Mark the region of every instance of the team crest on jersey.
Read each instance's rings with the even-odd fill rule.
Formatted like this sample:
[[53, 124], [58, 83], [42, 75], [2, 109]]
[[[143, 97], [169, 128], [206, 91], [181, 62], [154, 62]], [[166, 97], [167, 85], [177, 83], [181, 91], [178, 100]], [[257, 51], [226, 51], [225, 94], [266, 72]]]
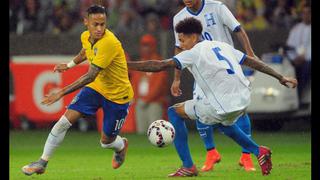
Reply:
[[94, 54], [96, 57], [97, 51], [99, 49], [95, 48], [94, 48]]
[[209, 27], [216, 24], [213, 13], [207, 13], [209, 14], [205, 14], [204, 17], [206, 21], [207, 27]]

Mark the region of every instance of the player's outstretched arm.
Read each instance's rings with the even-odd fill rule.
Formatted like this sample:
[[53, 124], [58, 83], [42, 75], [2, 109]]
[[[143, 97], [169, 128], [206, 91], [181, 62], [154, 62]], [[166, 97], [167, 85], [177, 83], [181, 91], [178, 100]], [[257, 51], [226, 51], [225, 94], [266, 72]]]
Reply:
[[59, 64], [54, 67], [54, 72], [58, 72], [60, 73], [64, 72], [69, 69], [76, 65], [77, 65], [81, 63], [86, 60], [85, 49], [81, 49], [81, 50], [75, 58], [68, 63], [69, 64], [63, 63]]
[[157, 72], [165, 70], [171, 67], [176, 67], [176, 64], [174, 60], [172, 59], [168, 59], [164, 60], [156, 60], [138, 61], [129, 61], [127, 62], [128, 66], [129, 69], [132, 70], [148, 72]]
[[48, 96], [45, 96], [45, 97], [41, 103], [45, 105], [50, 105], [57, 101], [65, 95], [66, 95], [77, 90], [90, 83], [94, 81], [99, 72], [100, 72], [101, 68], [93, 64], [91, 64], [88, 72], [84, 75], [71, 84], [63, 88], [63, 89], [56, 93], [54, 93]]
[[247, 34], [243, 28], [244, 27], [240, 27], [239, 31], [236, 32], [237, 39], [239, 40], [243, 48], [245, 49], [247, 55], [248, 54], [250, 56], [255, 56], [255, 55], [250, 42], [248, 37]]
[[261, 72], [269, 75], [274, 77], [274, 78], [278, 79], [281, 84], [287, 87], [289, 87], [289, 84], [291, 84], [291, 87], [294, 88], [297, 86], [297, 81], [295, 78], [287, 77], [284, 76], [274, 70], [261, 60], [256, 57], [247, 56], [247, 57], [242, 64], [257, 70]]
[[[180, 88], [181, 71], [182, 70], [180, 70], [176, 68], [175, 67], [174, 74], [174, 79], [171, 86], [170, 90], [172, 95], [176, 97], [182, 95], [182, 90]], [[181, 48], [177, 47], [175, 47], [175, 49], [174, 54], [176, 55], [183, 51]]]
[[182, 95], [182, 90], [180, 88], [181, 71], [182, 70], [176, 69], [175, 69], [174, 72], [174, 79], [171, 86], [170, 91], [171, 89], [171, 94], [176, 97]]

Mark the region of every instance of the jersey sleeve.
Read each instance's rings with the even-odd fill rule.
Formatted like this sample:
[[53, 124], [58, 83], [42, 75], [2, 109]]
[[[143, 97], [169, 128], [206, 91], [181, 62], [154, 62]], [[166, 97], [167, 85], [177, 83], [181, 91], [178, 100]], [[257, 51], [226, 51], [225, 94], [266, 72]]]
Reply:
[[240, 24], [236, 19], [230, 10], [227, 8], [225, 4], [221, 4], [220, 9], [220, 16], [222, 20], [223, 24], [224, 24], [231, 30], [235, 32], [239, 31], [240, 25]]
[[239, 63], [240, 64], [242, 65], [247, 56], [246, 54], [232, 47], [233, 54], [235, 55], [236, 59]]
[[119, 50], [116, 44], [105, 42], [104, 42], [97, 46], [96, 53], [96, 55], [92, 61], [92, 65], [93, 64], [103, 69], [105, 69], [112, 61], [116, 56], [117, 55]]
[[175, 45], [176, 47], [180, 47], [180, 41], [179, 41], [177, 32], [175, 31], [175, 27], [177, 23], [178, 23], [176, 18], [174, 18], [173, 21], [173, 28], [175, 41]]
[[193, 60], [198, 58], [195, 52], [191, 50], [187, 50], [180, 53], [176, 55], [172, 58], [176, 63], [176, 68], [181, 70], [187, 67], [191, 67], [194, 62], [195, 61]]
[[82, 48], [84, 48], [85, 44], [85, 41], [87, 37], [88, 39], [88, 34], [87, 36], [88, 32], [86, 31], [85, 31], [81, 34], [80, 39], [82, 44]]

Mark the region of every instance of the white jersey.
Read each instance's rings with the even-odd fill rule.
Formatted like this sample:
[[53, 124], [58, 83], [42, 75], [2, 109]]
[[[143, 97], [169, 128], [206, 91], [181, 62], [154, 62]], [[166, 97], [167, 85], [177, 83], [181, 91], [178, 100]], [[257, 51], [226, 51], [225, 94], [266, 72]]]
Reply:
[[192, 73], [196, 83], [202, 90], [212, 107], [221, 115], [245, 109], [250, 104], [250, 83], [243, 73], [241, 66], [247, 55], [235, 49], [230, 45], [226, 43], [217, 41], [209, 41], [205, 40], [195, 45], [192, 49], [184, 51], [173, 57], [177, 64], [177, 68], [181, 69], [188, 68], [191, 73]]
[[[192, 17], [200, 21], [202, 25], [203, 29], [202, 34], [202, 38], [208, 40], [213, 40], [225, 42], [233, 46], [232, 38], [230, 34], [230, 30], [232, 31], [236, 31], [240, 28], [240, 24], [235, 18], [231, 12], [223, 3], [219, 1], [209, 0], [202, 0], [202, 6], [198, 12], [196, 13], [193, 12], [186, 7], [176, 14], [173, 19], [173, 25], [174, 27], [182, 20], [188, 17]], [[177, 33], [174, 30], [175, 40], [175, 45], [179, 48], [180, 44]]]
[[[202, 0], [202, 6], [197, 13], [192, 12], [189, 8], [185, 7], [173, 17], [173, 22], [174, 28], [178, 23], [178, 22], [188, 17], [192, 17], [200, 21], [202, 25], [203, 29], [202, 34], [202, 39], [210, 40], [214, 40], [218, 41], [225, 42], [233, 46], [232, 38], [230, 34], [230, 30], [233, 31], [237, 31], [240, 27], [240, 23], [236, 19], [228, 8], [223, 3], [219, 1], [209, 0]], [[193, 98], [202, 98], [203, 94], [202, 90], [194, 83], [193, 94]], [[174, 30], [175, 40], [175, 46], [179, 47], [180, 44], [177, 33]]]

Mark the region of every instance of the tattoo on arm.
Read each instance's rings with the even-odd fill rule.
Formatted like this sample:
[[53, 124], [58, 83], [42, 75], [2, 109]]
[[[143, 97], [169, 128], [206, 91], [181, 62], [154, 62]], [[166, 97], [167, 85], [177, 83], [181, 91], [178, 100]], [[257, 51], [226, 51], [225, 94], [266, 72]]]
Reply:
[[261, 60], [256, 58], [256, 57], [247, 56], [246, 60], [244, 61], [243, 65], [245, 65], [252, 68], [257, 70], [261, 72], [269, 75], [274, 77], [279, 80], [283, 78], [283, 76], [270, 67], [265, 63]]
[[175, 62], [171, 59], [167, 59], [165, 60], [157, 60], [139, 61], [131, 61], [126, 64], [128, 64], [128, 68], [132, 70], [142, 71], [149, 72], [158, 72], [166, 69], [170, 67], [174, 67], [176, 66]]
[[82, 48], [80, 52], [78, 54], [73, 60], [75, 64], [79, 64], [86, 60], [86, 58], [85, 49]]
[[81, 88], [87, 84], [88, 84], [94, 81], [99, 72], [100, 72], [101, 68], [93, 64], [91, 64], [89, 70], [86, 74], [82, 76], [77, 80], [71, 84], [62, 89], [63, 95], [65, 95], [75, 91]]

